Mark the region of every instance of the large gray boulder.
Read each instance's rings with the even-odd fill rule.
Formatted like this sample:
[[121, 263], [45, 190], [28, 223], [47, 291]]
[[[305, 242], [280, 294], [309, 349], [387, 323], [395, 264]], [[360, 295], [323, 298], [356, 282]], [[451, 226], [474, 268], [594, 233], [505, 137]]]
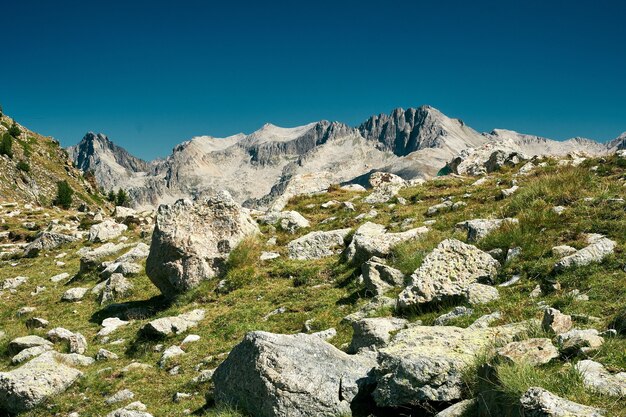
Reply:
[[41, 231], [35, 238], [35, 239], [24, 248], [24, 256], [31, 257], [37, 256], [40, 251], [54, 249], [64, 244], [74, 242], [78, 240], [78, 238], [69, 235], [46, 231]]
[[411, 284], [401, 292], [398, 298], [398, 306], [403, 309], [425, 303], [440, 302], [448, 298], [460, 297], [465, 296], [470, 285], [482, 280], [489, 280], [495, 277], [499, 263], [488, 254], [471, 245], [466, 244], [455, 239], [448, 239], [441, 242], [436, 249], [426, 256], [422, 264], [411, 276]]
[[370, 357], [358, 355], [348, 355], [316, 336], [307, 334], [283, 335], [257, 331], [249, 333], [244, 337], [243, 341], [232, 350], [228, 357], [216, 370], [213, 377], [215, 388], [215, 399], [219, 402], [231, 404], [246, 412], [259, 417], [300, 417], [323, 416], [331, 417], [351, 415], [351, 404], [362, 390], [372, 382], [368, 376], [375, 363]]
[[9, 372], [0, 372], [0, 409], [13, 413], [20, 413], [31, 409], [47, 399], [63, 392], [82, 376], [82, 372], [65, 364], [63, 360], [63, 355], [52, 352], [46, 352], [22, 366]]
[[422, 237], [430, 230], [426, 227], [420, 227], [397, 233], [388, 233], [384, 226], [370, 222], [366, 222], [357, 229], [346, 251], [346, 257], [348, 261], [363, 262], [374, 256], [379, 257], [384, 257], [390, 254], [393, 248], [398, 244], [406, 241]]
[[542, 388], [538, 387], [531, 387], [520, 399], [520, 403], [523, 416], [528, 417], [605, 417], [605, 412], [600, 409], [586, 406], [561, 398]]
[[512, 341], [515, 336], [528, 329], [525, 323], [498, 327], [466, 329], [450, 326], [411, 326], [399, 332], [387, 345], [378, 351], [378, 364], [377, 372], [380, 376], [372, 397], [380, 407], [395, 407], [417, 405], [425, 401], [448, 402], [461, 399], [463, 388], [462, 374], [472, 364], [479, 353], [496, 342], [502, 343]]
[[515, 224], [519, 223], [518, 219], [512, 218], [505, 218], [503, 219], [477, 219], [469, 220], [457, 223], [455, 227], [467, 231], [467, 238], [469, 242], [475, 242], [485, 237], [502, 226], [507, 223], [511, 224]]
[[350, 233], [351, 229], [348, 228], [329, 231], [318, 231], [312, 232], [292, 241], [287, 245], [288, 251], [288, 255], [290, 259], [309, 260], [318, 259], [334, 255], [343, 250], [345, 237]]
[[259, 232], [257, 224], [241, 206], [235, 202], [227, 192], [223, 191], [201, 202], [192, 202], [188, 200], [179, 200], [172, 205], [163, 205], [159, 207], [149, 255], [146, 264], [146, 272], [150, 279], [165, 296], [174, 296], [197, 286], [204, 280], [214, 277], [219, 271], [230, 252], [246, 237]]

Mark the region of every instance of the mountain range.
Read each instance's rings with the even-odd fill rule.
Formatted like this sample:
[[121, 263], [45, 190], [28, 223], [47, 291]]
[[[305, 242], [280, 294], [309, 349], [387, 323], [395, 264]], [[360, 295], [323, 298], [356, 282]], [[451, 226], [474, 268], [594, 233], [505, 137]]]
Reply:
[[481, 134], [458, 119], [448, 117], [430, 105], [417, 108], [395, 109], [391, 113], [372, 116], [355, 128], [339, 122], [321, 121], [286, 129], [268, 123], [249, 135], [242, 133], [224, 138], [199, 136], [175, 146], [168, 158], [147, 162], [135, 157], [102, 134], [89, 133], [75, 146], [67, 149], [76, 166], [84, 172], [93, 172], [98, 184], [106, 190], [121, 188], [127, 190], [135, 206], [146, 207], [172, 202], [180, 198], [198, 197], [219, 189], [227, 189], [238, 202], [250, 207], [280, 209], [290, 195], [320, 191], [335, 183], [364, 183], [371, 172], [382, 171], [394, 173], [406, 179], [433, 177], [454, 158], [461, 155], [484, 159], [497, 149], [522, 153], [528, 156], [541, 155], [561, 156], [573, 152], [597, 155], [626, 146], [626, 133], [607, 144], [581, 138], [560, 141], [499, 129]]

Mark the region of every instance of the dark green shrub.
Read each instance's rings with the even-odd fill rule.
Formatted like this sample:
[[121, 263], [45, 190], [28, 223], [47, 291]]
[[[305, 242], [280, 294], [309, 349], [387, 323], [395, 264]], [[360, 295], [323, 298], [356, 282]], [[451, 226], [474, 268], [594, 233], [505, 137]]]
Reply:
[[0, 155], [6, 155], [10, 158], [14, 157], [13, 156], [13, 152], [12, 148], [13, 144], [13, 139], [9, 133], [7, 131], [2, 137], [2, 139], [0, 143]]
[[74, 192], [70, 186], [66, 181], [61, 181], [57, 183], [57, 196], [55, 200], [55, 204], [65, 209], [69, 209], [72, 204], [73, 196]]
[[20, 134], [21, 133], [19, 128], [15, 122], [13, 122], [13, 123], [9, 129], [8, 130], [9, 135], [15, 138], [17, 138]]
[[26, 172], [30, 172], [30, 165], [25, 161], [19, 161], [17, 164], [17, 169]]
[[124, 190], [120, 188], [115, 198], [115, 202], [116, 206], [128, 206], [130, 202], [130, 200], [128, 194]]

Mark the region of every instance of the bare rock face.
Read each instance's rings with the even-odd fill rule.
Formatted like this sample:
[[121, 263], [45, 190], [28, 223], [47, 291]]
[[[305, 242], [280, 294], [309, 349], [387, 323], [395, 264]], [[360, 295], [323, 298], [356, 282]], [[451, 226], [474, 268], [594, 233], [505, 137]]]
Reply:
[[165, 296], [174, 296], [195, 287], [202, 281], [214, 277], [218, 272], [229, 253], [247, 236], [260, 232], [256, 223], [231, 197], [227, 192], [221, 192], [202, 202], [192, 202], [188, 200], [180, 200], [172, 205], [163, 205], [159, 207], [149, 255], [146, 264], [146, 274]]
[[82, 372], [65, 364], [56, 358], [64, 356], [53, 352], [46, 352], [22, 366], [9, 372], [0, 372], [0, 409], [6, 410], [12, 413], [20, 413], [31, 409], [47, 399], [63, 392], [81, 376]]
[[236, 405], [239, 409], [260, 417], [306, 417], [310, 416], [333, 417], [341, 415], [351, 415], [351, 405], [357, 396], [371, 383], [368, 374], [376, 363], [368, 356], [348, 355], [316, 336], [307, 334], [283, 335], [258, 331], [248, 333], [240, 344], [233, 349], [226, 360], [218, 367], [214, 374], [215, 396], [216, 401]]
[[482, 280], [489, 280], [496, 275], [499, 263], [488, 254], [473, 246], [454, 239], [448, 239], [443, 241], [425, 258], [423, 263], [411, 276], [411, 284], [398, 296], [398, 306], [403, 309], [420, 304], [434, 302], [439, 302], [447, 298], [464, 296], [470, 285]]
[[522, 410], [524, 416], [533, 417], [602, 417], [606, 415], [603, 410], [582, 405], [557, 396], [542, 388], [536, 387], [532, 387], [520, 398], [520, 403]]

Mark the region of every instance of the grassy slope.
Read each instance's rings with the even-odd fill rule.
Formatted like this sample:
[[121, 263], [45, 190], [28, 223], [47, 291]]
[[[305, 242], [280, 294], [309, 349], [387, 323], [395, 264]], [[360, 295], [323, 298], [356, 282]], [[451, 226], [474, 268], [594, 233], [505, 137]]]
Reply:
[[[203, 370], [217, 366], [227, 352], [250, 330], [292, 333], [300, 331], [305, 321], [312, 318], [315, 331], [336, 326], [339, 335], [331, 342], [340, 347], [351, 338], [351, 329], [340, 320], [367, 301], [361, 288], [356, 284], [357, 268], [342, 264], [337, 256], [313, 262], [287, 260], [284, 244], [308, 231], [304, 230], [292, 235], [277, 230], [278, 246], [272, 247], [264, 243], [273, 234], [264, 226], [264, 236], [246, 241], [232, 254], [226, 279], [231, 293], [216, 293], [217, 280], [206, 283], [169, 306], [164, 305], [157, 292], [143, 273], [131, 279], [135, 287], [131, 294], [122, 301], [153, 307], [157, 316], [171, 315], [197, 308], [206, 309], [207, 316], [200, 326], [190, 332], [202, 336], [202, 341], [185, 346], [188, 354], [175, 360], [181, 365], [182, 373], [174, 377], [156, 367], [160, 354], [154, 351], [155, 343], [138, 340], [137, 331], [148, 319], [140, 319], [113, 334], [111, 340], [124, 339], [120, 345], [101, 345], [95, 338], [102, 309], [91, 295], [78, 304], [64, 304], [58, 300], [68, 287], [50, 282], [49, 277], [64, 270], [74, 274], [78, 269], [77, 246], [68, 246], [35, 259], [21, 259], [15, 267], [0, 263], [0, 280], [20, 275], [30, 276], [30, 281], [13, 294], [5, 293], [0, 299], [0, 328], [8, 333], [0, 346], [0, 369], [10, 369], [10, 357], [6, 352], [6, 343], [12, 338], [30, 333], [14, 312], [25, 305], [37, 307], [34, 315], [51, 320], [51, 327], [60, 326], [83, 333], [90, 343], [89, 356], [103, 346], [121, 356], [117, 361], [98, 363], [87, 370], [85, 378], [45, 406], [26, 414], [30, 416], [65, 415], [73, 410], [91, 416], [103, 416], [116, 407], [105, 405], [104, 398], [124, 388], [131, 389], [155, 416], [183, 416], [185, 409], [197, 410], [203, 407], [208, 384], [193, 386], [189, 381], [198, 374], [193, 367], [204, 361]], [[380, 215], [374, 220], [397, 230], [404, 219], [413, 218], [417, 227], [426, 219], [425, 210], [443, 197], [462, 199], [469, 204], [462, 209], [433, 216], [436, 221], [426, 239], [401, 245], [390, 258], [390, 263], [410, 274], [419, 265], [424, 255], [446, 237], [466, 238], [453, 227], [459, 221], [473, 218], [514, 216], [520, 219], [520, 224], [494, 233], [477, 244], [484, 250], [520, 246], [523, 250], [521, 256], [503, 267], [498, 280], [504, 281], [517, 272], [523, 276], [519, 284], [509, 288], [500, 288], [501, 300], [476, 308], [472, 316], [455, 322], [464, 327], [480, 316], [497, 310], [503, 312], [500, 324], [542, 316], [536, 302], [544, 301], [568, 313], [587, 314], [600, 317], [600, 324], [576, 322], [576, 326], [604, 329], [612, 317], [626, 305], [624, 238], [626, 234], [625, 203], [609, 200], [626, 194], [623, 186], [626, 175], [623, 161], [612, 158], [604, 162], [589, 161], [580, 167], [556, 167], [554, 163], [526, 177], [518, 177], [521, 188], [517, 194], [505, 200], [496, 200], [500, 188], [509, 188], [514, 170], [501, 172], [480, 187], [471, 186], [474, 179], [440, 178], [422, 186], [402, 190], [400, 194], [410, 202], [406, 206], [377, 206]], [[611, 416], [626, 416], [626, 401], [602, 398], [583, 392], [580, 380], [567, 371], [567, 364], [559, 362], [532, 370], [501, 366], [499, 370], [502, 385], [495, 388], [500, 402], [512, 401], [530, 386], [541, 385], [575, 401], [609, 408]], [[578, 269], [558, 275], [564, 290], [553, 295], [532, 299], [527, 296], [541, 278], [549, 275], [555, 260], [549, 249], [560, 244], [583, 247], [582, 232], [602, 233], [619, 242], [616, 254], [601, 264]], [[336, 190], [328, 194], [294, 199], [288, 208], [297, 210], [311, 221], [312, 229], [328, 230], [341, 227], [356, 227], [360, 223], [353, 219], [358, 213], [369, 211], [370, 207], [355, 199], [356, 213], [338, 207], [322, 209], [318, 205], [331, 199], [347, 201], [359, 195]], [[626, 339], [620, 337], [609, 341], [594, 358], [614, 370], [626, 370]], [[134, 360], [155, 365], [153, 369], [122, 374], [119, 370]], [[412, 312], [408, 317], [429, 323], [446, 309], [434, 312]], [[276, 261], [258, 262], [261, 250], [277, 250], [284, 256]], [[484, 388], [472, 373], [468, 378], [468, 396]], [[238, 414], [232, 410], [207, 409], [203, 415], [224, 417]], [[590, 296], [587, 302], [576, 301], [566, 294], [575, 288]], [[189, 392], [195, 396], [176, 405], [171, 398], [177, 392]], [[67, 251], [65, 268], [56, 268], [54, 255]], [[553, 205], [565, 205], [569, 209], [561, 216], [552, 212]], [[279, 307], [285, 307], [287, 312], [264, 319], [267, 313]], [[45, 285], [47, 290], [34, 298], [30, 293], [38, 285]], [[182, 335], [165, 341], [165, 347], [182, 342]], [[95, 278], [86, 278], [79, 285], [95, 285]], [[132, 242], [140, 239], [133, 231], [126, 233]], [[326, 224], [319, 223], [330, 216], [337, 216], [336, 220]], [[596, 172], [589, 170], [594, 165], [601, 165]], [[114, 368], [97, 375], [97, 370]]]
[[[104, 206], [104, 204], [98, 192], [93, 190], [91, 186], [85, 181], [80, 171], [74, 168], [65, 150], [60, 147], [58, 142], [49, 137], [45, 137], [20, 126], [21, 133], [18, 138], [13, 140], [13, 159], [0, 156], [0, 201], [14, 201], [36, 203], [47, 206], [51, 204], [56, 195], [58, 181], [66, 180], [75, 192], [74, 201], [80, 200], [92, 205]], [[12, 125], [13, 120], [3, 115], [0, 119], [0, 137]], [[17, 164], [21, 161], [28, 162], [31, 171], [25, 172], [18, 169]]]

